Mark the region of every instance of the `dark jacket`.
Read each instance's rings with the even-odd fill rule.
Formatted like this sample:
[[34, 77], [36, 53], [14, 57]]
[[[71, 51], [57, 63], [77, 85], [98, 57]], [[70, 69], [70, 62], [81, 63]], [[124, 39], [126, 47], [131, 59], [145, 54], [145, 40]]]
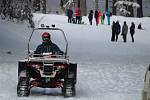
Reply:
[[94, 16], [96, 20], [98, 17], [98, 11], [96, 10]]
[[114, 23], [113, 21], [112, 28], [112, 33], [115, 34], [116, 34], [117, 30], [115, 21]]
[[130, 29], [130, 34], [134, 34], [135, 32], [135, 25], [136, 24], [132, 23]]
[[36, 49], [37, 50], [33, 53], [37, 54], [46, 53], [50, 53], [51, 52], [53, 54], [63, 54], [63, 50], [62, 52], [59, 47], [55, 44], [50, 41], [51, 42], [45, 43], [43, 43], [39, 45], [38, 46]]
[[90, 11], [89, 15], [88, 16], [89, 20], [93, 20], [93, 11]]
[[122, 35], [127, 35], [128, 31], [128, 27], [127, 24], [124, 24], [122, 28]]
[[73, 12], [70, 8], [68, 11], [68, 17], [72, 18]]
[[117, 20], [115, 27], [116, 25], [116, 34], [119, 35], [121, 30], [121, 27], [118, 21]]

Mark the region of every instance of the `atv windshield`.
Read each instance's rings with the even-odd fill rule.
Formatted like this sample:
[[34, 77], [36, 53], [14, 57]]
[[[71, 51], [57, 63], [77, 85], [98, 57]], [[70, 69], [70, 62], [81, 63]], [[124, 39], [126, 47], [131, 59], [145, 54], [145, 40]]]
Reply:
[[[64, 33], [61, 32], [64, 32], [58, 29], [55, 30], [53, 27], [54, 30], [50, 30], [50, 28], [48, 29], [34, 29], [32, 35], [31, 33], [31, 38], [30, 36], [28, 47], [29, 51], [30, 51], [34, 52], [37, 48], [38, 46], [42, 44], [43, 40], [42, 39], [42, 35], [44, 32], [48, 32], [51, 36], [51, 39], [52, 43], [56, 44], [59, 48], [62, 52], [63, 51], [64, 54], [68, 53], [67, 52], [67, 45], [68, 45], [65, 35], [64, 37]], [[50, 52], [48, 53], [53, 53], [51, 52]]]

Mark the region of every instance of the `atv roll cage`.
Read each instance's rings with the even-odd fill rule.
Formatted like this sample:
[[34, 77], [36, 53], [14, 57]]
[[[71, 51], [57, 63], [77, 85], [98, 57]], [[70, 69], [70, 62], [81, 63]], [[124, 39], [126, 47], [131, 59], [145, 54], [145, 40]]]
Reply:
[[48, 27], [43, 27], [39, 28], [35, 28], [33, 29], [31, 34], [29, 38], [28, 45], [28, 52], [27, 56], [29, 60], [30, 52], [30, 42], [33, 35], [36, 30], [53, 30], [60, 31], [63, 35], [63, 37], [66, 43], [65, 52], [64, 51], [65, 58], [67, 58], [68, 46], [68, 42], [64, 32], [62, 29], [53, 27], [52, 28]]

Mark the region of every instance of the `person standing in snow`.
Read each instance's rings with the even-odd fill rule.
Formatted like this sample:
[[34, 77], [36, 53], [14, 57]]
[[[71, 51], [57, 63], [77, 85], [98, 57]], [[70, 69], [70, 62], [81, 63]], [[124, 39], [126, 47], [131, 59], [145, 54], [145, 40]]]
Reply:
[[130, 28], [130, 32], [132, 40], [133, 43], [134, 41], [134, 36], [133, 38], [135, 31], [135, 26], [134, 22], [132, 22]]
[[112, 15], [112, 13], [108, 10], [106, 13], [108, 24], [109, 26], [110, 24], [110, 18]]
[[62, 52], [59, 47], [51, 41], [51, 35], [49, 33], [45, 32], [42, 34], [42, 40], [43, 40], [42, 44], [38, 45], [38, 47], [37, 47], [35, 52], [33, 53], [36, 54], [48, 53], [57, 54], [63, 54], [63, 50]]
[[68, 23], [72, 23], [73, 10], [70, 8], [69, 8], [67, 13], [69, 14], [67, 14], [68, 18]]
[[127, 38], [128, 28], [128, 27], [126, 23], [126, 22], [125, 20], [122, 28], [122, 34], [121, 34], [123, 37], [123, 41], [126, 42], [127, 40], [126, 36]]
[[90, 12], [88, 16], [89, 21], [90, 25], [92, 25], [93, 15], [93, 10], [90, 10]]
[[103, 26], [105, 18], [105, 13], [103, 13], [101, 17], [101, 23]]
[[116, 28], [117, 30], [115, 21], [113, 21], [112, 26], [112, 32], [111, 41], [114, 42], [115, 40]]
[[100, 10], [98, 12], [98, 24], [100, 24], [101, 20], [101, 18], [102, 14]]
[[81, 11], [79, 7], [77, 7], [77, 9], [75, 11], [76, 20], [76, 24], [81, 24]]
[[118, 35], [120, 34], [121, 27], [119, 23], [119, 21], [117, 21], [116, 24], [116, 32], [115, 36], [116, 38], [115, 37], [116, 41], [115, 39], [116, 43], [118, 39]]
[[94, 15], [96, 23], [96, 26], [98, 26], [98, 15], [99, 15], [97, 10], [95, 10], [95, 14]]

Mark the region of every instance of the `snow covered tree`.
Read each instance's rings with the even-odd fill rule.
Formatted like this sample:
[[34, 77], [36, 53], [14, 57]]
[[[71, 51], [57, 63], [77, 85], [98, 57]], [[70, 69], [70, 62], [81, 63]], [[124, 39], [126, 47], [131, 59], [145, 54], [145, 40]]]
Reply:
[[95, 0], [95, 10], [96, 10], [100, 9], [98, 8], [99, 0]]
[[63, 10], [67, 9], [72, 6], [72, 4], [76, 1], [72, 0], [61, 0], [60, 2], [60, 6]]
[[132, 1], [134, 0], [130, 1], [132, 0], [128, 1], [130, 0], [120, 0], [118, 1], [113, 5], [117, 7], [117, 9], [120, 13], [120, 14], [125, 16], [129, 16], [133, 17], [133, 8], [139, 8], [140, 6], [138, 3], [134, 2]]
[[43, 14], [46, 14], [46, 0], [41, 0], [41, 9]]
[[86, 0], [81, 0], [80, 2], [81, 14], [82, 16], [86, 16], [87, 15], [87, 11]]
[[40, 11], [40, 0], [34, 0], [33, 3], [33, 8], [35, 12], [38, 11]]
[[[133, 5], [129, 5], [127, 8], [127, 10], [131, 13], [127, 15], [130, 17], [134, 17], [134, 10], [132, 6]], [[133, 2], [133, 0], [129, 0], [132, 2]]]
[[143, 11], [142, 0], [137, 0], [137, 2], [140, 6], [141, 7], [137, 8], [137, 13], [138, 11], [137, 16], [138, 17], [143, 17]]
[[64, 11], [69, 8], [72, 7], [70, 8], [74, 8], [79, 7], [81, 10], [81, 15], [85, 16], [86, 14], [87, 16], [87, 11], [86, 0], [61, 0], [60, 3], [61, 10], [62, 8]]
[[112, 9], [112, 14], [115, 15], [116, 15], [116, 6], [114, 6], [117, 0], [113, 0]]

